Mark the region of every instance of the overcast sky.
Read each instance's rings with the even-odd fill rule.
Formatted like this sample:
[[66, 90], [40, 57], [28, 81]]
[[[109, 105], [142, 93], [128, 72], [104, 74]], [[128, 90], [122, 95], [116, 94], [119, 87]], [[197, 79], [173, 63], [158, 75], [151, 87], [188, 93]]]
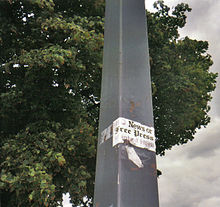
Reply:
[[[211, 103], [212, 108], [210, 112], [211, 118], [211, 122], [207, 128], [198, 131], [194, 140], [186, 145], [176, 147], [166, 153], [166, 156], [157, 158], [158, 162], [158, 167], [163, 173], [159, 180], [160, 207], [216, 207], [220, 206], [220, 138], [219, 134], [220, 124], [220, 96], [218, 95], [220, 92], [220, 84], [218, 83], [215, 91], [213, 94], [213, 99]], [[186, 26], [181, 31], [181, 36], [188, 36], [193, 39], [206, 40], [210, 43], [209, 52], [212, 56], [214, 63], [211, 70], [220, 73], [220, 60], [219, 56], [220, 52], [220, 43], [219, 39], [220, 29], [220, 17], [219, 13], [220, 9], [220, 0], [165, 0], [164, 2], [171, 7], [181, 2], [188, 3], [192, 9], [192, 11], [186, 15], [188, 16]], [[148, 9], [152, 8], [153, 0], [146, 0], [146, 8]]]
[[[219, 134], [220, 124], [220, 96], [218, 95], [220, 92], [220, 84], [218, 83], [215, 91], [213, 94], [213, 99], [211, 103], [212, 108], [210, 112], [211, 118], [211, 122], [207, 128], [198, 131], [194, 140], [186, 145], [175, 147], [170, 151], [166, 152], [165, 157], [157, 157], [158, 167], [163, 173], [159, 180], [160, 207], [216, 207], [220, 206], [220, 138]], [[188, 16], [186, 26], [180, 31], [182, 36], [188, 36], [193, 39], [206, 40], [210, 43], [209, 52], [212, 56], [214, 63], [211, 69], [212, 71], [220, 73], [220, 58], [218, 57], [220, 53], [220, 42], [219, 38], [220, 30], [220, 17], [219, 13], [220, 9], [220, 0], [165, 0], [164, 2], [171, 7], [176, 5], [181, 2], [188, 3], [192, 9], [192, 11], [186, 15]], [[151, 11], [154, 0], [146, 0], [146, 8]], [[65, 201], [65, 207], [69, 207], [69, 205], [66, 198]]]

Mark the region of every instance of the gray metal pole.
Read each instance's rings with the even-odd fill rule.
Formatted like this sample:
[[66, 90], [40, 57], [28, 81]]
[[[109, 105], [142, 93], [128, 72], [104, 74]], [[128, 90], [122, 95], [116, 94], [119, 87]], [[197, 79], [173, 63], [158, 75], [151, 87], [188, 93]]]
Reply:
[[157, 180], [157, 172], [155, 154], [155, 141], [153, 123], [152, 102], [150, 72], [147, 35], [146, 28], [146, 18], [144, 0], [106, 0], [106, 6], [105, 29], [104, 56], [104, 63], [102, 79], [101, 103], [98, 147], [95, 188], [95, 192], [94, 207], [159, 207]]

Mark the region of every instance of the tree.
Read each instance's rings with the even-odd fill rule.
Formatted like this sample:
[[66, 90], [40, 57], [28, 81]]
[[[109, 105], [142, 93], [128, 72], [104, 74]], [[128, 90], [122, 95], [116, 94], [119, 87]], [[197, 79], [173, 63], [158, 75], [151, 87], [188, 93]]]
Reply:
[[[58, 206], [62, 200], [62, 194], [69, 191], [72, 203], [87, 205], [83, 201], [83, 196], [92, 197], [95, 168], [95, 162], [100, 91], [102, 61], [104, 4], [102, 0], [68, 0], [64, 1], [54, 0], [5, 0], [0, 2], [0, 137], [0, 145], [1, 151], [0, 164], [1, 168], [0, 183], [3, 206]], [[179, 40], [178, 28], [184, 27], [186, 20], [185, 13], [191, 9], [185, 4], [178, 4], [171, 13], [170, 9], [161, 2], [154, 5], [158, 8], [156, 13], [147, 12], [149, 32], [149, 41], [153, 92], [154, 116], [157, 140], [157, 153], [163, 155], [166, 150], [177, 144], [182, 144], [192, 139], [197, 129], [208, 124], [209, 120], [207, 113], [209, 109], [208, 102], [215, 87], [215, 80], [217, 75], [210, 72], [208, 68], [212, 65], [211, 56], [207, 54], [208, 42], [192, 40], [187, 37]]]
[[151, 61], [151, 69], [154, 92], [153, 96], [154, 114], [154, 119], [157, 141], [157, 154], [164, 155], [166, 149], [171, 149], [173, 145], [187, 143], [188, 140], [193, 140], [196, 130], [208, 124], [211, 118], [207, 114], [210, 109], [208, 103], [211, 99], [211, 93], [215, 88], [217, 74], [212, 73], [208, 70], [212, 64], [211, 56], [207, 53], [208, 47], [208, 42], [193, 40], [187, 37], [179, 39], [178, 28], [184, 27], [186, 20], [185, 11], [192, 11], [187, 4], [180, 4], [175, 7], [171, 14], [170, 8], [159, 1], [155, 6], [159, 10], [153, 14], [148, 13], [149, 38], [149, 42]]

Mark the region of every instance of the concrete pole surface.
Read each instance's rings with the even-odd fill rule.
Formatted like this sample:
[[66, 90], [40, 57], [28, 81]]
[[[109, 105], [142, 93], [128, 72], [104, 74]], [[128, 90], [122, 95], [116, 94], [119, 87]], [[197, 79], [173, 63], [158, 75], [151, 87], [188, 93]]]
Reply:
[[106, 6], [105, 29], [104, 52], [104, 62], [102, 78], [102, 85], [99, 132], [96, 173], [95, 190], [94, 207], [159, 207], [157, 180], [157, 172], [155, 154], [155, 141], [153, 124], [152, 101], [149, 59], [145, 7], [144, 0], [106, 0]]

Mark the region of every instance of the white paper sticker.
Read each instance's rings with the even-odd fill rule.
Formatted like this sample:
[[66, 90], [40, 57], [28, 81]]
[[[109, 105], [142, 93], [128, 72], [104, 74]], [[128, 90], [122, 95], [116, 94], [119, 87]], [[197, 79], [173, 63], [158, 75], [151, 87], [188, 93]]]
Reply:
[[100, 144], [101, 144], [113, 136], [112, 132], [113, 134], [113, 125], [112, 124], [104, 130], [102, 131], [101, 135]]
[[136, 152], [133, 147], [127, 146], [125, 147], [128, 155], [128, 159], [132, 161], [138, 168], [143, 168], [144, 166], [140, 158]]
[[137, 147], [144, 148], [149, 149], [147, 150], [155, 151], [156, 149], [155, 141], [154, 128], [143, 125], [141, 123], [137, 122], [124, 118], [119, 117], [118, 119], [113, 122], [113, 146], [114, 146], [120, 143], [124, 143], [126, 140], [133, 145]]

